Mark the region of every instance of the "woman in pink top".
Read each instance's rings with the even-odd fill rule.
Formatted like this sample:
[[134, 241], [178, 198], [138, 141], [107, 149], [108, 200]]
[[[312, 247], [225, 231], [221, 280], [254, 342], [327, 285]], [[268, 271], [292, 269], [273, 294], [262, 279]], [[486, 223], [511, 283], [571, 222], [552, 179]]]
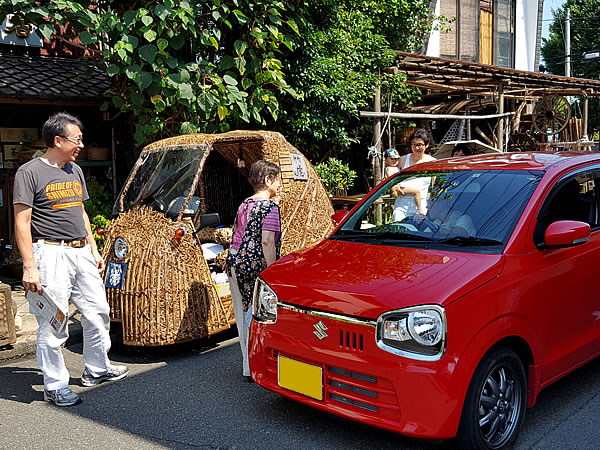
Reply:
[[253, 289], [257, 277], [264, 269], [278, 259], [281, 233], [279, 208], [272, 200], [277, 194], [280, 185], [279, 166], [264, 160], [259, 160], [252, 164], [249, 175], [249, 181], [254, 189], [255, 193], [241, 204], [237, 213], [233, 229], [233, 234], [226, 265], [243, 358], [243, 375], [251, 382], [248, 359], [248, 341]]

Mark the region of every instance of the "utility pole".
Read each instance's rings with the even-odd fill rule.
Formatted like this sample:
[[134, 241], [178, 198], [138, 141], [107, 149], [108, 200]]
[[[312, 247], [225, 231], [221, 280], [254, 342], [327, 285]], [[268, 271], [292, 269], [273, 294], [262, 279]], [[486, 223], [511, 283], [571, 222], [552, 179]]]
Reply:
[[565, 64], [565, 76], [570, 78], [571, 74], [571, 41], [570, 22], [571, 24], [570, 8], [566, 8], [565, 31], [565, 51], [566, 55]]

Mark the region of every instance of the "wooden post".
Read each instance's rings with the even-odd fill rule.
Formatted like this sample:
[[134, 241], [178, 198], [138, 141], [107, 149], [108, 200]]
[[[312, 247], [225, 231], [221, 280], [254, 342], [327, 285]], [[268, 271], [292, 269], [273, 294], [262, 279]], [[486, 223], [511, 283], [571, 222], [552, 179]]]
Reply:
[[[374, 177], [374, 185], [377, 185], [381, 180], [382, 175], [381, 162], [379, 155], [381, 154], [381, 139], [380, 141], [381, 133], [381, 117], [376, 117], [374, 125], [374, 137], [375, 147], [378, 155], [374, 156], [372, 161]], [[381, 89], [379, 84], [375, 88], [374, 106], [374, 110], [377, 114], [381, 112]]]
[[[378, 185], [382, 179], [381, 139], [380, 141], [381, 133], [381, 117], [375, 117], [374, 134], [376, 153], [373, 158], [372, 164], [374, 177], [374, 186]], [[381, 87], [378, 81], [375, 91], [374, 104], [374, 112], [381, 113]], [[382, 205], [377, 205], [375, 209], [375, 215], [374, 220], [376, 224], [381, 224], [382, 220]]]
[[[502, 116], [499, 120], [497, 130], [497, 144], [498, 148], [502, 153], [504, 150], [504, 119]], [[503, 115], [504, 111], [504, 99], [503, 84], [499, 82], [498, 89], [499, 94], [498, 99], [498, 113]]]
[[583, 132], [582, 139], [585, 140], [589, 140], [588, 137], [588, 124], [589, 112], [588, 107], [589, 109], [588, 100], [588, 95], [584, 93], [583, 100]]

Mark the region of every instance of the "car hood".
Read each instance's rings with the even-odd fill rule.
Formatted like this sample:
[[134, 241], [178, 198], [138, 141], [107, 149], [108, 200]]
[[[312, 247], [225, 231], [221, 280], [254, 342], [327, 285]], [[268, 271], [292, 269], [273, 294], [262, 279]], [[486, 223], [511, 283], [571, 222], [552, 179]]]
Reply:
[[287, 256], [262, 272], [261, 276], [276, 292], [280, 301], [308, 308], [354, 316], [375, 319], [382, 313], [389, 310], [423, 304], [435, 304], [444, 305], [473, 290], [497, 276], [502, 271], [503, 255], [497, 255], [417, 249], [329, 240], [325, 240], [310, 248]]

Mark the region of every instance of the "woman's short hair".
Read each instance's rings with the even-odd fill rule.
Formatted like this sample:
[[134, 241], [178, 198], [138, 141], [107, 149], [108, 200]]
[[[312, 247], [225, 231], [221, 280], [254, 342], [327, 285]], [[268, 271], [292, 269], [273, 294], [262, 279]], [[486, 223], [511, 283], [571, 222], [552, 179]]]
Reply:
[[452, 156], [454, 156], [457, 151], [462, 150], [464, 155], [467, 156], [471, 155], [471, 150], [467, 145], [463, 143], [456, 144], [452, 151]]
[[409, 143], [412, 143], [413, 140], [419, 138], [423, 140], [426, 146], [429, 146], [432, 142], [432, 137], [428, 130], [422, 128], [414, 131], [411, 135], [409, 139]]
[[70, 124], [77, 126], [83, 132], [83, 123], [76, 117], [64, 112], [59, 112], [50, 116], [44, 124], [42, 130], [42, 135], [45, 145], [49, 148], [54, 147], [54, 139], [56, 136], [65, 137], [67, 130], [67, 126]]
[[258, 160], [252, 164], [249, 174], [249, 181], [255, 191], [257, 191], [264, 188], [264, 182], [266, 176], [273, 180], [279, 175], [280, 169], [277, 165], [272, 163], [265, 160]]

